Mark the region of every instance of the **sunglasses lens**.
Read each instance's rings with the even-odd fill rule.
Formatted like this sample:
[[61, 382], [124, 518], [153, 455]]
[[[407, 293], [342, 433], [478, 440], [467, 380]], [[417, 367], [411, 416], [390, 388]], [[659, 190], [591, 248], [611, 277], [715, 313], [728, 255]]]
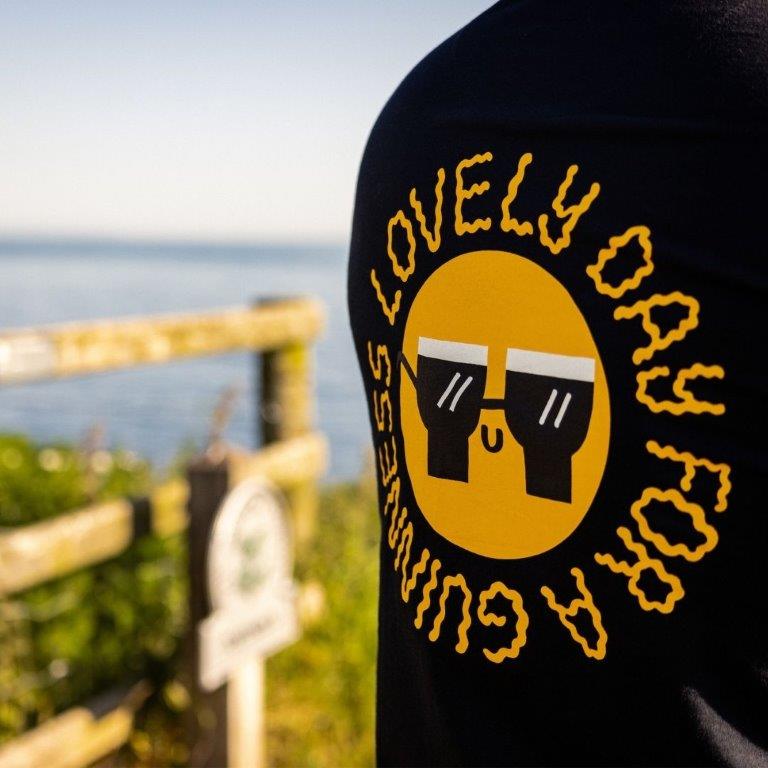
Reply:
[[572, 480], [571, 465], [572, 457], [581, 446], [586, 438], [592, 413], [594, 384], [594, 363], [592, 359], [510, 349], [507, 353], [505, 415], [510, 431], [524, 449], [526, 481], [526, 492], [530, 495], [570, 503], [572, 496]]
[[429, 476], [468, 482], [468, 439], [477, 426], [486, 382], [487, 349], [483, 347], [421, 338], [419, 343], [417, 400], [420, 415], [428, 433], [428, 472]]

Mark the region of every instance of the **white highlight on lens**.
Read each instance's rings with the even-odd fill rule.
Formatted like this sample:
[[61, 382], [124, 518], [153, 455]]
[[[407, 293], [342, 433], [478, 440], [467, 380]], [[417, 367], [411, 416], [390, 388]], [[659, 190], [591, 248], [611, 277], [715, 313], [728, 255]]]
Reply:
[[427, 337], [419, 337], [418, 354], [427, 357], [453, 362], [487, 366], [488, 352], [487, 346], [458, 342], [432, 339]]
[[557, 397], [558, 393], [557, 389], [553, 389], [546, 405], [540, 416], [539, 421], [539, 425], [544, 425], [552, 407]]
[[456, 372], [444, 392], [439, 399], [437, 403], [437, 407], [441, 408], [447, 398], [454, 387], [456, 383], [460, 377], [460, 373]]
[[449, 408], [450, 411], [453, 412], [460, 398], [463, 393], [473, 380], [473, 376], [469, 376], [456, 393], [453, 399]]
[[506, 367], [507, 371], [540, 375], [577, 381], [594, 382], [595, 370], [595, 360], [591, 358], [556, 354], [512, 348], [508, 348], [506, 356]]
[[563, 418], [568, 408], [570, 402], [572, 398], [570, 391], [565, 397], [559, 411], [554, 423], [555, 428], [559, 428]]

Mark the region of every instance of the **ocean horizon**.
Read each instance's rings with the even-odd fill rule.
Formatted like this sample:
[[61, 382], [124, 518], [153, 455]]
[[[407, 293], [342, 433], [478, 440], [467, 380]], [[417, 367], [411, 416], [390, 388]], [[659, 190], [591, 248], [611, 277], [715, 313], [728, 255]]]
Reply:
[[[332, 449], [328, 480], [354, 479], [365, 465], [369, 446], [368, 419], [346, 311], [346, 244], [283, 244], [199, 241], [163, 241], [96, 238], [6, 238], [0, 238], [0, 330], [94, 319], [209, 310], [228, 306], [247, 305], [263, 297], [309, 295], [322, 299], [328, 311], [327, 331], [315, 347], [315, 369], [319, 428], [326, 433]], [[41, 442], [77, 441], [96, 424], [103, 428], [107, 445], [131, 450], [150, 459], [160, 471], [170, 464], [182, 448], [203, 446], [212, 412], [224, 390], [235, 386], [240, 393], [225, 437], [236, 445], [254, 446], [256, 428], [253, 355], [243, 352], [139, 367], [87, 377], [0, 387], [0, 432], [19, 432]]]

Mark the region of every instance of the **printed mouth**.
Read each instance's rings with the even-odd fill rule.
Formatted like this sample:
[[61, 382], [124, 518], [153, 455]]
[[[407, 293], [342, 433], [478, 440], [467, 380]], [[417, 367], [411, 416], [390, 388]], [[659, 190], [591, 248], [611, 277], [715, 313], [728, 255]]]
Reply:
[[494, 438], [492, 442], [489, 435], [489, 428], [484, 423], [481, 427], [481, 440], [484, 447], [489, 453], [498, 453], [503, 449], [504, 441], [504, 432], [499, 428], [495, 428]]

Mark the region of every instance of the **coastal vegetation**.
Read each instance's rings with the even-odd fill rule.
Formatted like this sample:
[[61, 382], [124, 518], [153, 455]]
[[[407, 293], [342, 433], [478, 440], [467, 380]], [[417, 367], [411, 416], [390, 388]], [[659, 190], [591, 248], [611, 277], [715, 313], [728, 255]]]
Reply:
[[[117, 558], [0, 600], [0, 744], [72, 706], [82, 703], [114, 686], [146, 678], [153, 692], [137, 717], [135, 730], [123, 750], [103, 765], [126, 766], [184, 766], [188, 757], [182, 724], [190, 699], [178, 675], [181, 643], [187, 629], [187, 570], [185, 536], [162, 538], [146, 534]], [[373, 716], [378, 526], [372, 481], [366, 480], [323, 488], [314, 540], [297, 552], [295, 568], [304, 633], [298, 641], [267, 661], [267, 762], [273, 766], [365, 766], [373, 763]], [[99, 500], [144, 495], [158, 478], [149, 463], [129, 451], [104, 449], [91, 440], [81, 445], [39, 445], [20, 435], [0, 436], [0, 529], [28, 525]]]

